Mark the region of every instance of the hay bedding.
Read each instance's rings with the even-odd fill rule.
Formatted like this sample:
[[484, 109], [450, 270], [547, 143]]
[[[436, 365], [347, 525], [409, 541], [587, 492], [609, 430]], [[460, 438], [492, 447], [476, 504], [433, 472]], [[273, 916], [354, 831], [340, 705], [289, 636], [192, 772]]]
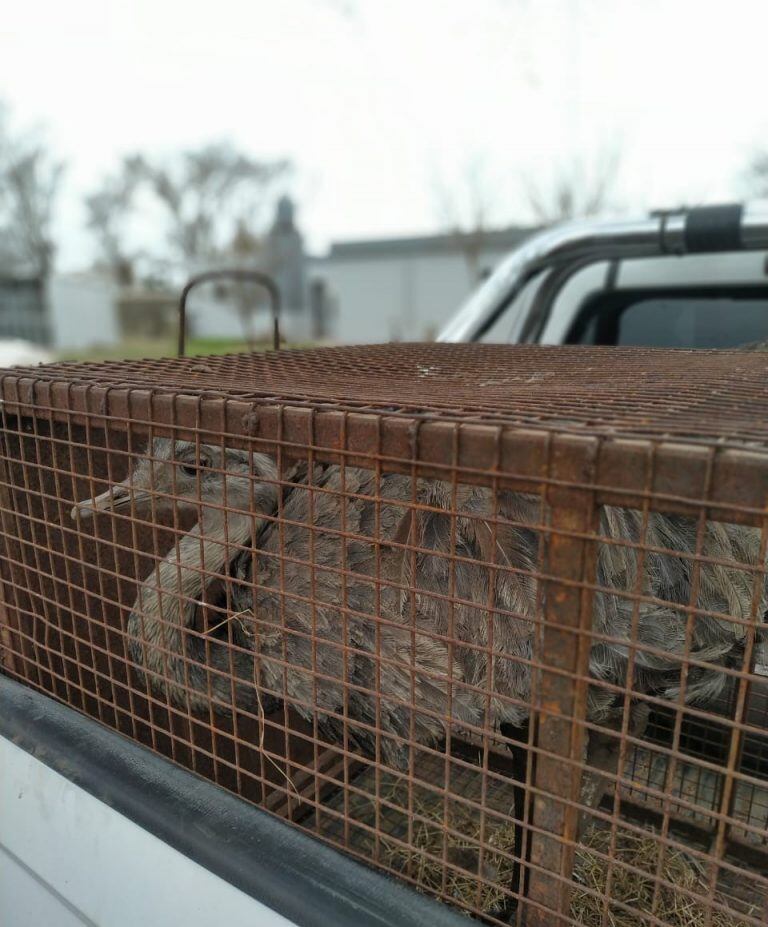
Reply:
[[[347, 795], [346, 810], [350, 820], [361, 822], [366, 828], [350, 827], [350, 849], [406, 877], [422, 891], [457, 901], [462, 909], [473, 908], [491, 916], [502, 905], [505, 895], [495, 886], [508, 884], [512, 873], [513, 825], [494, 816], [494, 810], [504, 815], [511, 806], [511, 790], [502, 789], [490, 799], [483, 835], [478, 811], [449, 797], [447, 801], [427, 787], [416, 784], [410, 797], [406, 780], [384, 774], [380, 780], [377, 801], [374, 785], [365, 775], [354, 783], [359, 792]], [[611, 866], [605, 858], [611, 855], [611, 831], [594, 828], [583, 837], [576, 858], [571, 913], [574, 922], [585, 927], [651, 927], [650, 912], [667, 927], [747, 927], [748, 922], [739, 915], [710, 909], [705, 902], [689, 895], [707, 895], [706, 873], [691, 856], [667, 847], [658, 876], [676, 887], [657, 886], [656, 872], [661, 848], [653, 831], [645, 835], [619, 831]], [[326, 836], [341, 841], [341, 829], [338, 819], [325, 819], [321, 812], [315, 826]], [[466, 781], [469, 794], [452, 783], [454, 793], [478, 801], [474, 782]], [[606, 916], [603, 898], [608, 888], [611, 899]], [[409, 808], [417, 815], [408, 834]], [[455, 833], [445, 840], [444, 820]], [[480, 843], [484, 845], [480, 878]], [[378, 842], [370, 830], [379, 828]], [[745, 912], [757, 918], [757, 908]]]
[[[611, 855], [611, 835], [609, 831], [593, 828], [586, 836], [577, 854], [574, 879], [577, 883], [602, 895], [609, 889], [611, 900], [606, 923], [610, 927], [645, 927], [650, 921], [641, 914], [654, 911], [655, 916], [670, 927], [739, 927], [747, 923], [737, 915], [710, 908], [704, 901], [693, 898], [690, 894], [707, 896], [708, 890], [704, 872], [696, 860], [675, 849], [661, 847], [654, 832], [643, 835], [623, 831], [617, 836], [613, 867], [602, 857]], [[576, 922], [591, 927], [603, 927], [603, 901], [587, 891], [577, 888], [572, 895], [571, 913]], [[675, 888], [659, 884], [655, 910], [653, 905], [656, 886], [656, 872], [661, 852], [663, 855], [658, 878], [672, 884]], [[719, 903], [727, 903], [722, 897], [717, 896]]]
[[[672, 927], [738, 927], [747, 924], [742, 918], [715, 909], [710, 916], [706, 903], [690, 897], [689, 893], [707, 896], [707, 887], [703, 872], [691, 857], [667, 847], [658, 876], [676, 887], [659, 886], [655, 909], [656, 868], [661, 850], [657, 839], [651, 832], [647, 836], [623, 832], [617, 838], [613, 867], [602, 857], [610, 855], [610, 831], [593, 828], [586, 834], [576, 858], [574, 881], [585, 888], [573, 891], [570, 914], [577, 923], [589, 927], [645, 927], [651, 922], [642, 914], [653, 912], [661, 922]], [[447, 854], [451, 864], [445, 888], [446, 896], [469, 905], [476, 905], [484, 913], [492, 914], [503, 903], [504, 895], [491, 884], [477, 879], [469, 870], [463, 875], [452, 867], [464, 865], [468, 870], [477, 869], [477, 848], [480, 835], [477, 819], [465, 810], [452, 816], [450, 827], [467, 835], [465, 840], [452, 840]], [[435, 827], [421, 823], [414, 829], [412, 851], [399, 846], [387, 846], [383, 862], [396, 871], [403, 871], [410, 866], [410, 873], [421, 890], [438, 893], [442, 890], [443, 867], [439, 861], [443, 854], [442, 803], [432, 808], [420, 803], [416, 810], [421, 816], [434, 817]], [[505, 884], [510, 880], [512, 865], [509, 855], [513, 849], [513, 827], [506, 825], [486, 834], [487, 845], [499, 851], [484, 854], [484, 877]], [[611, 902], [605, 922], [603, 897], [609, 887]], [[463, 857], [455, 850], [467, 850]]]

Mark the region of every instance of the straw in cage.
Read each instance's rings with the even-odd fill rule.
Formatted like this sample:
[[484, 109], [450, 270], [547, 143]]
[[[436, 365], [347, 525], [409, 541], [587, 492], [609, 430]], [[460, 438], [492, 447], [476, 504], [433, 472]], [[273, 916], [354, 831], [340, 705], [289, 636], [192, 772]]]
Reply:
[[408, 879], [424, 890], [440, 894], [445, 874], [447, 895], [478, 910], [489, 911], [499, 906], [506, 897], [502, 888], [510, 885], [514, 868], [514, 828], [510, 815], [514, 800], [512, 784], [495, 781], [483, 796], [483, 770], [452, 761], [449, 768], [447, 796], [435, 788], [435, 783], [444, 783], [446, 776], [444, 760], [432, 755], [418, 754], [412, 786], [400, 775], [368, 767], [357, 776], [350, 791], [337, 790], [304, 824], [323, 837]]
[[[482, 788], [482, 771], [465, 770], [452, 773], [449, 799], [425, 782], [443, 777], [442, 763], [431, 759], [418, 768], [420, 780], [411, 785], [404, 777], [380, 773], [377, 790], [375, 771], [368, 770], [354, 780], [354, 791], [345, 795], [341, 789], [306, 825], [335, 842], [344, 843], [344, 814], [350, 835], [347, 848], [410, 880], [420, 890], [457, 902], [460, 909], [493, 916], [503, 905], [513, 865], [514, 827], [501, 810], [512, 795], [507, 788], [488, 790], [484, 821], [478, 806]], [[619, 828], [612, 846], [611, 831], [592, 826], [582, 838], [576, 856], [570, 916], [584, 927], [648, 927], [650, 914], [669, 927], [745, 927], [759, 917], [756, 905], [743, 905], [744, 917], [707, 904], [708, 885], [705, 870], [694, 856], [661, 844], [657, 832], [640, 833]], [[728, 907], [731, 899], [716, 893], [714, 903]]]
[[[621, 830], [612, 846], [610, 831], [593, 828], [586, 834], [577, 853], [574, 879], [579, 886], [572, 895], [571, 914], [577, 923], [592, 927], [644, 927], [651, 922], [644, 915], [652, 915], [670, 927], [739, 927], [749, 922], [736, 913], [718, 908], [706, 902], [709, 889], [704, 867], [692, 856], [672, 847], [663, 848], [656, 833], [642, 834]], [[753, 920], [759, 917], [758, 907], [750, 905], [744, 913]], [[716, 893], [714, 903], [729, 907], [730, 899]]]

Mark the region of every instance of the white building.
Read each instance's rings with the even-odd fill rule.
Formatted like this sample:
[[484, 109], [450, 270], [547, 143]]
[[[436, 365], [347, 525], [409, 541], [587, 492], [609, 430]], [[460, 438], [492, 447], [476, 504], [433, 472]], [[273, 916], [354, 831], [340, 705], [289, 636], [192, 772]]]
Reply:
[[[324, 257], [305, 257], [300, 234], [293, 222], [293, 208], [289, 200], [281, 200], [269, 238], [271, 249], [267, 264], [283, 295], [281, 331], [289, 342], [327, 341], [341, 343], [431, 340], [483, 277], [534, 231], [528, 228], [511, 228], [467, 236], [456, 234], [335, 242]], [[0, 291], [0, 336], [29, 338], [59, 351], [115, 346], [124, 339], [143, 335], [174, 337], [176, 329], [176, 295], [120, 290], [105, 273], [92, 272], [52, 276], [47, 296], [47, 319], [41, 314], [43, 304], [33, 286], [10, 281]], [[191, 294], [188, 311], [190, 334], [202, 337], [240, 340], [244, 330], [235, 293], [225, 286], [208, 285]], [[254, 337], [268, 338], [271, 328], [269, 308], [256, 287], [257, 309], [247, 325]], [[249, 266], [247, 253], [236, 264]], [[40, 330], [28, 332], [33, 321]]]
[[115, 307], [116, 288], [109, 279], [98, 273], [85, 273], [54, 275], [45, 286], [38, 279], [31, 277], [5, 277], [0, 279], [0, 339], [21, 339], [32, 344], [51, 349], [55, 352], [116, 344], [121, 339]]
[[118, 288], [107, 275], [96, 272], [84, 272], [57, 275], [53, 275], [48, 286], [48, 309], [50, 324], [50, 344], [56, 351], [79, 350], [91, 348], [113, 346], [121, 340], [116, 304]]
[[340, 242], [334, 243], [326, 257], [311, 260], [311, 277], [322, 282], [326, 296], [335, 309], [328, 331], [333, 341], [348, 343], [431, 340], [467, 296], [498, 262], [534, 231], [528, 228], [508, 228], [470, 237], [450, 234], [416, 237]]

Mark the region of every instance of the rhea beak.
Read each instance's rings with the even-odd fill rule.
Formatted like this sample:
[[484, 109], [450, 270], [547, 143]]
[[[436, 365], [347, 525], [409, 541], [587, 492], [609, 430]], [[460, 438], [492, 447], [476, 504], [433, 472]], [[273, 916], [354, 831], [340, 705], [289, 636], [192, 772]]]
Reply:
[[142, 489], [132, 488], [129, 479], [112, 486], [107, 490], [94, 498], [80, 501], [71, 509], [70, 515], [73, 520], [80, 518], [89, 518], [100, 512], [114, 511], [127, 507], [132, 504], [140, 504], [149, 498], [149, 493]]

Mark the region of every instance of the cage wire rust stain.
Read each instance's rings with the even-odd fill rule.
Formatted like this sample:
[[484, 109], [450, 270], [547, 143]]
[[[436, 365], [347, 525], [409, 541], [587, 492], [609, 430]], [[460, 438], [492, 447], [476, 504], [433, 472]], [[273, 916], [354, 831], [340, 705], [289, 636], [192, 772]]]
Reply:
[[489, 923], [632, 925], [763, 925], [768, 892], [768, 687], [763, 646], [768, 478], [768, 356], [760, 353], [453, 345], [400, 345], [140, 362], [54, 365], [3, 372], [0, 489], [3, 606], [0, 621], [3, 670], [316, 835]]

